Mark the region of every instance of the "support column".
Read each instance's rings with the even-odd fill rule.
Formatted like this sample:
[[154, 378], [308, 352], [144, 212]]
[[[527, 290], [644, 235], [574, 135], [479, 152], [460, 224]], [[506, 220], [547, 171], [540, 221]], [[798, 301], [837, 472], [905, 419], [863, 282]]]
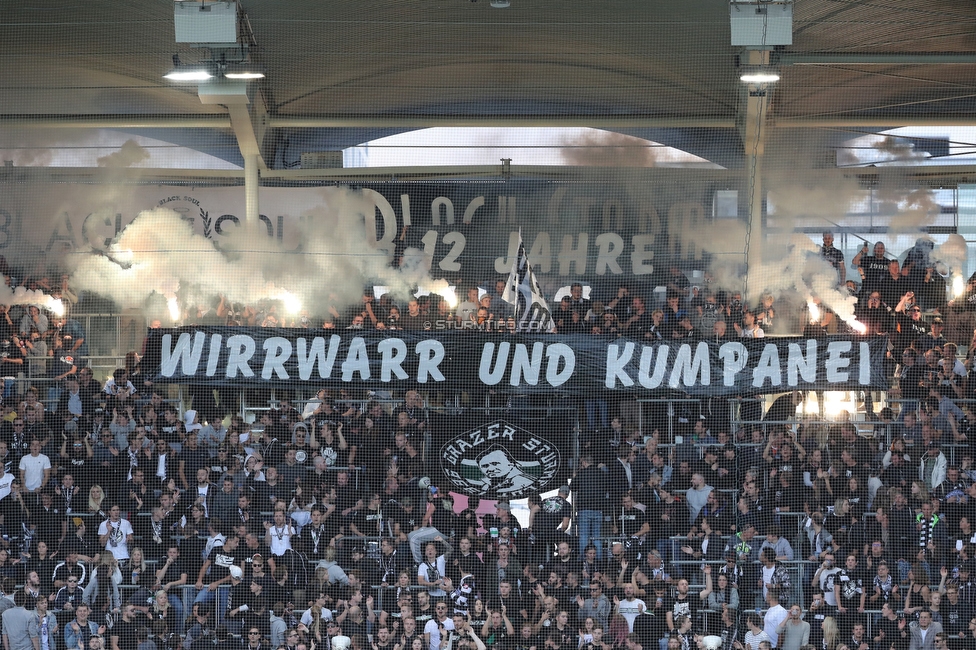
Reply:
[[[745, 164], [745, 189], [749, 207], [748, 221], [749, 227], [748, 248], [745, 260], [747, 267], [745, 291], [749, 294], [745, 299], [754, 300], [762, 289], [762, 278], [757, 276], [763, 257], [764, 232], [762, 227], [764, 190], [763, 175], [763, 160], [768, 127], [768, 115], [772, 84], [743, 84], [740, 102], [739, 130], [742, 141]], [[750, 50], [744, 54], [748, 66], [768, 66], [769, 50]]]
[[244, 155], [245, 185], [245, 222], [248, 227], [252, 227], [258, 223], [260, 214], [259, 203], [259, 159], [258, 155]]

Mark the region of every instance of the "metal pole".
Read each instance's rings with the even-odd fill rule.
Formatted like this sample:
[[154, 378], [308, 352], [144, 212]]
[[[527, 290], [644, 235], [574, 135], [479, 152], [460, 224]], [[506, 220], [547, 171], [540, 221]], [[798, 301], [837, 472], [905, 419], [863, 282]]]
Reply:
[[248, 226], [254, 226], [259, 220], [259, 164], [257, 155], [248, 155], [244, 157], [245, 167], [245, 221]]

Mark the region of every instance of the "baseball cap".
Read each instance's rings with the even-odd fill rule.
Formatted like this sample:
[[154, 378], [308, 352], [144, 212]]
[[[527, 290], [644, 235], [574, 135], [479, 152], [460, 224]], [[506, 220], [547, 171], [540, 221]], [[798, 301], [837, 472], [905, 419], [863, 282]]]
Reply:
[[229, 569], [230, 576], [236, 580], [241, 580], [243, 577], [243, 572], [241, 568], [237, 566], [231, 566]]

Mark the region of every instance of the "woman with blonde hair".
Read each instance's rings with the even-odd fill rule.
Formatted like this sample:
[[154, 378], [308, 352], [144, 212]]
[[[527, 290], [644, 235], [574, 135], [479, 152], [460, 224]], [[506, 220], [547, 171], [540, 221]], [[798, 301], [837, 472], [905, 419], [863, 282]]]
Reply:
[[177, 613], [175, 609], [169, 602], [168, 594], [164, 588], [156, 591], [151, 605], [148, 609], [147, 616], [153, 621], [161, 621], [165, 622], [168, 630], [179, 631], [179, 623]]
[[323, 638], [326, 634], [326, 630], [322, 615], [323, 608], [315, 602], [309, 609], [311, 620], [307, 626], [300, 623], [299, 628], [305, 627], [305, 629], [316, 645], [321, 644]]
[[911, 483], [911, 504], [913, 508], [917, 508], [923, 503], [930, 502], [931, 498], [928, 490], [923, 481], [917, 480]]
[[83, 601], [90, 605], [93, 619], [101, 624], [106, 623], [106, 616], [122, 607], [120, 588], [121, 574], [118, 567], [118, 562], [112, 553], [104, 552], [98, 558], [98, 563], [93, 569], [83, 593]]
[[103, 520], [109, 517], [104, 513], [102, 505], [105, 499], [105, 492], [99, 484], [94, 484], [89, 488], [88, 499], [88, 509], [90, 514], [98, 514]]
[[[142, 549], [137, 546], [130, 551], [130, 557], [122, 571], [122, 583], [126, 585], [140, 585], [144, 575], [146, 574], [147, 567]], [[153, 576], [150, 575], [145, 584], [151, 585]]]
[[832, 616], [826, 616], [822, 624], [823, 638], [823, 650], [836, 650], [840, 640], [840, 634], [836, 619]]

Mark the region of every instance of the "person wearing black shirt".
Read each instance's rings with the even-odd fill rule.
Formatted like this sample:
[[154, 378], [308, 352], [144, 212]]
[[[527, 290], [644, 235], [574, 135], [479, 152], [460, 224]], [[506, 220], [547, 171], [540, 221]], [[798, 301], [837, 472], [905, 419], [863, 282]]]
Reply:
[[113, 650], [137, 650], [138, 644], [136, 637], [136, 630], [140, 624], [137, 618], [136, 610], [134, 605], [130, 603], [126, 603], [123, 607], [122, 615], [120, 619], [116, 621], [110, 632], [112, 646]]
[[625, 318], [621, 318], [623, 327], [627, 332], [629, 336], [636, 337], [643, 337], [644, 334], [650, 333], [654, 323], [651, 314], [651, 310], [647, 309], [643, 297], [639, 296], [634, 296], [631, 301], [631, 305]]
[[941, 602], [940, 607], [943, 629], [950, 639], [956, 639], [964, 637], [969, 629], [969, 622], [973, 616], [973, 610], [960, 597], [958, 585], [950, 584], [946, 589], [946, 598]]
[[[323, 521], [326, 508], [321, 505], [314, 505], [311, 510], [310, 517], [310, 522], [303, 527], [298, 538], [302, 550], [311, 563], [316, 563], [324, 558], [324, 554], [329, 545], [330, 538], [327, 534]], [[335, 509], [330, 504], [328, 508]]]
[[[459, 539], [457, 551], [453, 555], [448, 567], [449, 576], [455, 584], [460, 584], [460, 579], [467, 575], [473, 575], [476, 583], [480, 586], [484, 578], [484, 563], [480, 557], [472, 551], [472, 540], [466, 536]], [[381, 566], [385, 563], [381, 555]], [[383, 554], [383, 549], [381, 544], [381, 554]], [[392, 542], [387, 543], [392, 547]]]
[[585, 314], [581, 314], [579, 310], [573, 309], [570, 296], [563, 296], [559, 305], [552, 314], [558, 333], [563, 334], [567, 334], [580, 333], [584, 332], [586, 325], [584, 318]]
[[640, 537], [650, 532], [650, 525], [644, 512], [635, 507], [633, 497], [628, 493], [623, 495], [620, 502], [621, 508], [615, 513], [614, 522], [614, 534], [624, 537]]
[[698, 612], [703, 602], [707, 600], [708, 595], [712, 592], [712, 583], [710, 566], [705, 566], [706, 587], [695, 597], [689, 593], [689, 581], [683, 578], [677, 581], [673, 597], [668, 597], [665, 601], [665, 614], [667, 622], [668, 632], [674, 632], [677, 628], [676, 624], [678, 617], [687, 616], [693, 621], [698, 621]]
[[882, 296], [879, 290], [874, 290], [866, 294], [866, 298], [861, 299], [855, 309], [855, 317], [867, 327], [867, 334], [871, 335], [886, 334], [890, 332], [892, 327], [892, 318], [887, 308], [882, 302]]
[[864, 609], [866, 595], [865, 578], [858, 564], [858, 556], [853, 553], [847, 556], [844, 567], [834, 578], [834, 587], [839, 617], [838, 623], [843, 636], [850, 635], [854, 626], [862, 622], [862, 615], [858, 613]]
[[[164, 561], [158, 564], [155, 573], [154, 591], [161, 589], [167, 592], [170, 605], [174, 610], [178, 621], [183, 622], [184, 607], [180, 597], [183, 593], [181, 587], [188, 584], [189, 572], [185, 562], [181, 559], [178, 545], [170, 544]], [[172, 630], [179, 633], [179, 630]]]
[[50, 490], [46, 489], [41, 492], [40, 503], [33, 508], [30, 518], [31, 523], [35, 525], [34, 541], [46, 541], [50, 547], [59, 547], [63, 534], [63, 529], [66, 515], [53, 505], [53, 495]]
[[482, 598], [485, 598], [490, 612], [501, 611], [502, 606], [505, 606], [506, 612], [511, 613], [515, 615], [524, 609], [521, 603], [521, 599], [513, 585], [514, 576], [510, 579], [507, 577], [499, 582], [496, 593], [489, 593], [486, 595], [484, 590], [482, 590]]
[[546, 572], [557, 574], [561, 581], [565, 581], [568, 574], [575, 573], [578, 577], [580, 573], [580, 563], [578, 559], [573, 556], [569, 541], [564, 540], [559, 542], [557, 546], [557, 552], [555, 557], [550, 558], [545, 568]]
[[862, 280], [861, 291], [864, 296], [867, 292], [879, 290], [888, 272], [889, 265], [891, 260], [885, 257], [885, 244], [879, 241], [873, 246], [873, 255], [868, 255], [869, 244], [865, 241], [861, 249], [852, 260], [852, 266], [860, 269]]
[[243, 628], [246, 616], [253, 604], [251, 596], [252, 592], [252, 586], [259, 584], [255, 581], [243, 582], [243, 572], [237, 567], [237, 571], [231, 570], [230, 574], [231, 578], [226, 614], [223, 618], [223, 622], [233, 634], [239, 634]]
[[606, 502], [607, 484], [607, 473], [596, 465], [592, 455], [587, 454], [581, 457], [580, 469], [573, 480], [572, 485], [574, 499], [577, 510], [577, 521], [579, 541], [579, 549], [581, 556], [588, 545], [592, 543], [596, 549], [596, 557], [602, 557], [602, 541], [600, 537], [604, 515], [603, 511]]

